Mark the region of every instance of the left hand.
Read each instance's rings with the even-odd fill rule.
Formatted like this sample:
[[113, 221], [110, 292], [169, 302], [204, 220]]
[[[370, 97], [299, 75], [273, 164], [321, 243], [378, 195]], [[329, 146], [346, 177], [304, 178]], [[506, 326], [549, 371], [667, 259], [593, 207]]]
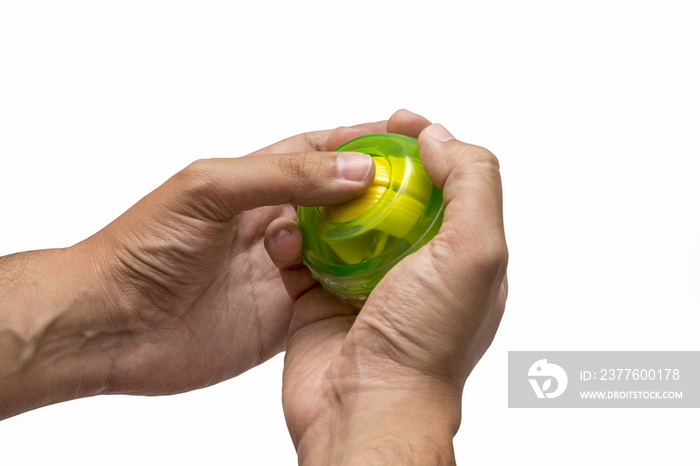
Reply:
[[0, 419], [47, 404], [101, 393], [169, 394], [207, 386], [235, 376], [277, 354], [286, 348], [292, 305], [278, 272], [262, 246], [266, 227], [277, 217], [293, 215], [295, 204], [316, 205], [346, 200], [361, 193], [373, 179], [372, 159], [365, 154], [327, 152], [347, 140], [364, 134], [389, 131], [415, 135], [425, 120], [407, 111], [399, 111], [387, 121], [297, 135], [242, 158], [199, 160], [178, 173], [97, 234], [70, 248], [28, 252], [0, 258]]
[[303, 134], [282, 141], [242, 158], [199, 161], [173, 177], [106, 228], [77, 247], [87, 257], [106, 258], [95, 264], [104, 280], [105, 286], [123, 316], [126, 311], [134, 328], [128, 350], [123, 352], [115, 367], [110, 390], [114, 392], [155, 394], [179, 392], [212, 384], [235, 376], [285, 350], [293, 302], [286, 293], [278, 271], [265, 252], [263, 241], [266, 227], [277, 217], [294, 215], [295, 204], [314, 205], [345, 200], [358, 194], [371, 181], [373, 171], [357, 183], [339, 179], [334, 166], [335, 154], [322, 154], [347, 140], [365, 134], [390, 131], [410, 133], [423, 124], [423, 119], [406, 111], [399, 111], [387, 121]]

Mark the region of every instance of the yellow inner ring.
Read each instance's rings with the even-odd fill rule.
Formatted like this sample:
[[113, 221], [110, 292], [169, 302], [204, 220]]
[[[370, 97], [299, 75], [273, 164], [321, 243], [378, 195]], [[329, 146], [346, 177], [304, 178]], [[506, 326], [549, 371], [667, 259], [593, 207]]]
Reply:
[[362, 195], [340, 204], [328, 206], [323, 206], [319, 208], [320, 214], [327, 220], [331, 222], [338, 223], [348, 222], [356, 218], [365, 213], [377, 203], [387, 188], [389, 183], [390, 171], [389, 162], [383, 157], [377, 156], [373, 156], [375, 167], [375, 176], [371, 185]]

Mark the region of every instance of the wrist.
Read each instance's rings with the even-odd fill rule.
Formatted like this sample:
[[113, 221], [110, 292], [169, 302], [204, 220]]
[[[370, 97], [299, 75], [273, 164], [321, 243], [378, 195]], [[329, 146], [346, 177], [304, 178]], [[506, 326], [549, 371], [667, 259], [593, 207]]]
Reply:
[[29, 252], [3, 258], [0, 268], [0, 285], [2, 296], [0, 306], [0, 420], [41, 406], [72, 399], [108, 392], [115, 360], [128, 333], [105, 297], [88, 251], [78, 245], [71, 248]]
[[304, 465], [327, 464], [350, 465], [383, 464], [454, 464], [454, 454], [452, 442], [460, 423], [460, 397], [449, 390], [444, 390], [440, 387], [428, 392], [403, 387], [385, 391], [365, 392], [359, 397], [357, 393], [336, 396], [336, 407], [328, 410], [333, 413], [317, 421], [298, 440], [299, 463]]

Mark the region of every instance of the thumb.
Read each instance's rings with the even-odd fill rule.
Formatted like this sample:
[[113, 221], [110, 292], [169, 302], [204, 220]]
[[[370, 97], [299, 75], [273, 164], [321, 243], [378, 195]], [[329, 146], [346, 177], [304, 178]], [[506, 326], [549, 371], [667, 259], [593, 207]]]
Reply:
[[240, 212], [258, 207], [291, 203], [297, 205], [327, 205], [341, 202], [357, 196], [368, 187], [374, 176], [374, 164], [371, 156], [362, 153], [348, 152], [306, 152], [285, 154], [262, 154], [229, 159], [204, 159], [195, 162], [174, 177], [178, 189], [187, 194], [192, 201], [203, 203], [211, 214], [220, 219], [226, 219]]
[[421, 158], [427, 173], [436, 186], [442, 190], [446, 207], [443, 226], [460, 231], [460, 235], [478, 235], [504, 242], [503, 209], [501, 179], [498, 159], [489, 151], [482, 147], [462, 142], [456, 139], [440, 124], [433, 124], [422, 131], [418, 139]]

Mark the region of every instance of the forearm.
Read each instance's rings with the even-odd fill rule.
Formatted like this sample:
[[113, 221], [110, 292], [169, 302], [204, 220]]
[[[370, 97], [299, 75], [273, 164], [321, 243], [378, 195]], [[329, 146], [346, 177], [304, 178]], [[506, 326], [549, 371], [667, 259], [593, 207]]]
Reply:
[[75, 248], [27, 252], [0, 258], [0, 420], [42, 406], [71, 399], [104, 393], [109, 387], [115, 361], [128, 333], [122, 322], [115, 318], [109, 303], [101, 293], [96, 271], [92, 269], [92, 260], [80, 254], [80, 248]]

